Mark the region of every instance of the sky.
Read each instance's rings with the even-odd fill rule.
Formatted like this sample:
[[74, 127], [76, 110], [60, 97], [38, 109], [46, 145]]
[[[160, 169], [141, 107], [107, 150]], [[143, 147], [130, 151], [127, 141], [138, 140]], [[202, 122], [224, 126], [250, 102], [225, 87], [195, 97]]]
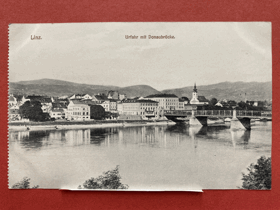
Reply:
[[[228, 81], [232, 82], [241, 81], [248, 82], [252, 81], [263, 82], [272, 80], [271, 29], [271, 22], [154, 22], [146, 23], [75, 23], [53, 24], [10, 24], [9, 29], [9, 78], [10, 82], [41, 79], [45, 78], [62, 80], [80, 83], [98, 85], [112, 85], [122, 87], [136, 85], [149, 85], [159, 90], [178, 88], [193, 85], [195, 81], [198, 86]], [[139, 39], [142, 35], [153, 36], [170, 35], [176, 39]], [[33, 35], [42, 36], [42, 40], [30, 40]], [[125, 35], [137, 35], [138, 39], [126, 39]]]

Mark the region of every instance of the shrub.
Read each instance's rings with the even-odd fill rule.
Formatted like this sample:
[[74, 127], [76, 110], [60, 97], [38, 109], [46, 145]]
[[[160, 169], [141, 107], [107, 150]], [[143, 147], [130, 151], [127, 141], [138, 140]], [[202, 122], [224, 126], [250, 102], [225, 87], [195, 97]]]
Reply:
[[242, 189], [254, 189], [252, 190], [263, 189], [261, 190], [271, 189], [271, 158], [267, 158], [264, 156], [262, 156], [262, 157], [258, 159], [257, 164], [253, 164], [253, 163], [246, 169], [250, 172], [247, 174], [242, 173], [243, 176], [242, 181], [243, 179]]
[[96, 178], [92, 178], [88, 180], [86, 180], [83, 184], [83, 186], [79, 185], [78, 189], [128, 189], [128, 185], [124, 184], [121, 183], [121, 177], [119, 173], [119, 166], [116, 166], [116, 168], [112, 170], [106, 171], [108, 172], [103, 172], [103, 174]]
[[23, 180], [17, 183], [12, 186], [12, 189], [34, 189], [39, 188], [38, 184], [37, 186], [32, 186], [34, 187], [30, 188], [30, 178], [24, 177]]

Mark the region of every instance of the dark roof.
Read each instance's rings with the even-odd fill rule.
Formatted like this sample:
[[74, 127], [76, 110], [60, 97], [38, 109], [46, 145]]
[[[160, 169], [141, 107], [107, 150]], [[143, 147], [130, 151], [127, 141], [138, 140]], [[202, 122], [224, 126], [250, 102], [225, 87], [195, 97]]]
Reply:
[[57, 108], [67, 108], [67, 105], [63, 103], [52, 103], [52, 107], [56, 109]]
[[108, 90], [107, 96], [114, 96], [116, 93], [118, 95], [119, 94], [118, 91], [116, 91], [110, 90], [109, 92]]
[[189, 98], [187, 97], [181, 97], [181, 99], [185, 101], [189, 101]]
[[140, 99], [142, 100], [137, 100], [131, 99], [133, 100], [124, 100], [121, 102], [126, 103], [158, 103], [158, 102], [150, 100]]
[[43, 98], [41, 101], [41, 103], [52, 103], [52, 102], [51, 98]]
[[43, 96], [39, 96], [34, 95], [30, 96], [27, 96], [27, 99], [30, 99], [32, 101], [38, 101], [42, 103], [51, 103], [52, 102], [51, 98]]
[[72, 104], [76, 104], [87, 105], [85, 102], [78, 100], [72, 100], [70, 101], [74, 103]]
[[98, 105], [99, 103], [95, 101], [90, 100], [87, 100], [83, 101], [85, 104], [90, 105]]
[[206, 96], [198, 96], [198, 101], [201, 102], [208, 102], [208, 100], [204, 97]]
[[95, 95], [95, 98], [98, 100], [108, 100], [107, 96], [105, 95]]
[[144, 97], [147, 98], [177, 98], [179, 97], [174, 94], [153, 94], [155, 95], [151, 95]]
[[54, 98], [54, 100], [56, 103], [63, 102], [68, 102], [68, 99], [66, 98], [64, 99]]

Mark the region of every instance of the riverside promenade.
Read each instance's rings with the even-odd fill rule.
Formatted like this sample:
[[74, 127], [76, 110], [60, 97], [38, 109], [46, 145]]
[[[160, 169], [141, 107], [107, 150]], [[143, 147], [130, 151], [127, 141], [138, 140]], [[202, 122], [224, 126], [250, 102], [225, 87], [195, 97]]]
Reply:
[[30, 121], [31, 122], [10, 122], [9, 125], [9, 131], [21, 131], [28, 130], [32, 131], [37, 130], [45, 130], [78, 129], [95, 128], [112, 127], [130, 127], [134, 126], [151, 125], [162, 125], [173, 124], [175, 123], [167, 120], [159, 120], [155, 121], [147, 120], [100, 120], [78, 121], [71, 121], [61, 120], [59, 121], [34, 122]]

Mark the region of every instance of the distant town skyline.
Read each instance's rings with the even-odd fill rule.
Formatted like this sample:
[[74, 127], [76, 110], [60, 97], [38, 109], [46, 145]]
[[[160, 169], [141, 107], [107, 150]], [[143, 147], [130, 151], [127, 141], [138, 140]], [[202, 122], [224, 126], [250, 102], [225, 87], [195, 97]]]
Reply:
[[[271, 24], [267, 22], [227, 22], [189, 23], [183, 22], [169, 23], [159, 22], [157, 23], [82, 23], [60, 24], [11, 24], [9, 28], [10, 35], [9, 40], [10, 44], [9, 53], [9, 76], [10, 82], [33, 80], [48, 78], [93, 85], [109, 85], [123, 87], [137, 85], [148, 85], [158, 90], [170, 89], [191, 86], [196, 82], [198, 86], [218, 83], [227, 81], [232, 82], [266, 82], [272, 80], [271, 29]], [[164, 36], [174, 36], [174, 39], [140, 39], [141, 35]], [[125, 38], [126, 35], [137, 35], [139, 39]], [[42, 40], [31, 40], [32, 36], [41, 36]]]

